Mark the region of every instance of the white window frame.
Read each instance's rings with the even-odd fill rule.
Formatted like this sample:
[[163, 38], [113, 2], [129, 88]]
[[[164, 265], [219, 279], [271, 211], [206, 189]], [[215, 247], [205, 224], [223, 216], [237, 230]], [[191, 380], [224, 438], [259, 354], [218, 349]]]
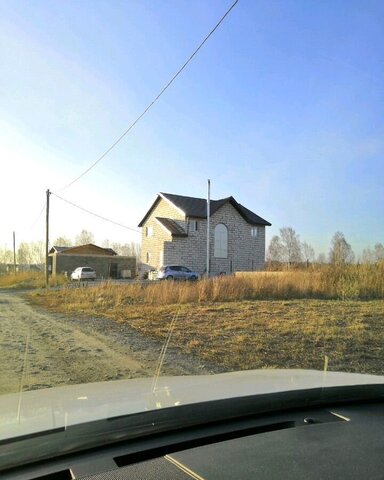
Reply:
[[258, 236], [258, 228], [257, 226], [253, 226], [252, 228], [251, 226], [251, 235], [252, 237], [257, 238]]
[[150, 237], [153, 236], [153, 227], [151, 226], [147, 226], [146, 229], [146, 237]]
[[215, 226], [214, 233], [214, 258], [228, 258], [228, 230], [227, 226], [222, 223], [220, 223]]

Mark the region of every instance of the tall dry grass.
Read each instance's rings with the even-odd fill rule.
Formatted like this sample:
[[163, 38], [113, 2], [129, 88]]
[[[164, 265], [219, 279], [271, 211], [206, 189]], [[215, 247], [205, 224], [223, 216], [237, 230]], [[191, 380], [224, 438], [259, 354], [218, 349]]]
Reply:
[[322, 271], [320, 276], [324, 291], [327, 291], [329, 296], [345, 300], [352, 299], [359, 299], [363, 300], [376, 299], [380, 299], [384, 298], [384, 261], [377, 264], [354, 265], [335, 267], [329, 266]]
[[[13, 289], [32, 289], [41, 288], [45, 286], [45, 274], [40, 272], [18, 272], [16, 273], [10, 273], [6, 275], [0, 276], [0, 288]], [[69, 281], [64, 276], [58, 275], [50, 279], [50, 285], [53, 286], [65, 285]]]
[[[182, 304], [252, 300], [322, 299], [361, 300], [370, 300], [384, 298], [384, 265], [364, 265], [362, 266], [348, 266], [341, 268], [324, 268], [320, 270], [277, 272], [264, 272], [244, 273], [226, 277], [219, 277], [192, 283], [186, 282], [168, 282], [140, 284], [118, 285], [107, 282], [91, 288], [68, 288], [60, 291], [60, 301], [71, 305], [81, 311], [87, 303], [101, 307], [113, 309], [129, 305], [164, 306], [176, 304]], [[57, 301], [51, 296], [53, 302]]]
[[336, 266], [323, 266], [317, 269], [299, 270], [279, 272], [251, 273], [242, 273], [238, 275], [247, 278], [253, 278], [252, 285], [255, 296], [252, 298], [263, 299], [295, 299], [306, 298], [329, 299], [340, 299], [345, 300], [360, 299], [364, 300], [384, 298], [384, 262], [377, 264], [350, 265]]
[[329, 267], [318, 270], [300, 271], [240, 273], [235, 276], [219, 277], [191, 284], [187, 283], [165, 283], [146, 286], [137, 292], [132, 291], [131, 295], [147, 304], [158, 305], [176, 303], [238, 301], [244, 300], [283, 299], [340, 299], [344, 300], [357, 299], [377, 299], [384, 298], [384, 264], [379, 265], [346, 266], [338, 268]]

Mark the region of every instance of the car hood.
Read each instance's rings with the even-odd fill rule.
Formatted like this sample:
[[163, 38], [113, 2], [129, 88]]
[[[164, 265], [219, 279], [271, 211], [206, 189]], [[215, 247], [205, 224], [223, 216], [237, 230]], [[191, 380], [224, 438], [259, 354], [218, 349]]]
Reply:
[[153, 410], [197, 403], [263, 394], [331, 387], [384, 384], [384, 376], [294, 369], [278, 370], [255, 370], [234, 372], [214, 375], [161, 377], [156, 381], [150, 378], [144, 378], [65, 386], [0, 396], [0, 440], [46, 431], [92, 421]]

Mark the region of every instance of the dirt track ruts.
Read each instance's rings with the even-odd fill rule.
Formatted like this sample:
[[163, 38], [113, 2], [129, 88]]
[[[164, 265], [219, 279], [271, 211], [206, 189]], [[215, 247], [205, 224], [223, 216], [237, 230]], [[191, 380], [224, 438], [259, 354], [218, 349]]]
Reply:
[[[155, 373], [162, 344], [156, 341], [143, 336], [128, 326], [103, 317], [89, 318], [63, 315], [49, 312], [29, 304], [22, 293], [1, 290], [0, 298], [0, 394], [13, 393], [20, 391], [64, 385], [151, 376]], [[216, 368], [205, 365], [198, 358], [183, 354], [176, 349], [171, 348], [167, 352], [161, 375], [179, 375], [213, 373]]]

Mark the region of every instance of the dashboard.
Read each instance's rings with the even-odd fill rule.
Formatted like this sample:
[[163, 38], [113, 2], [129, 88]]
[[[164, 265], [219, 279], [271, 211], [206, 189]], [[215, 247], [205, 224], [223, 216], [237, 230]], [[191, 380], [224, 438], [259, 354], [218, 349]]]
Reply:
[[170, 479], [272, 479], [384, 479], [384, 401], [379, 400], [359, 401], [331, 404], [315, 408], [294, 408], [262, 414], [248, 414], [227, 419], [222, 419], [119, 442], [68, 454], [62, 451], [58, 457], [30, 463], [24, 466], [9, 469], [0, 473], [1, 478], [9, 480], [62, 480], [85, 479], [89, 480]]

